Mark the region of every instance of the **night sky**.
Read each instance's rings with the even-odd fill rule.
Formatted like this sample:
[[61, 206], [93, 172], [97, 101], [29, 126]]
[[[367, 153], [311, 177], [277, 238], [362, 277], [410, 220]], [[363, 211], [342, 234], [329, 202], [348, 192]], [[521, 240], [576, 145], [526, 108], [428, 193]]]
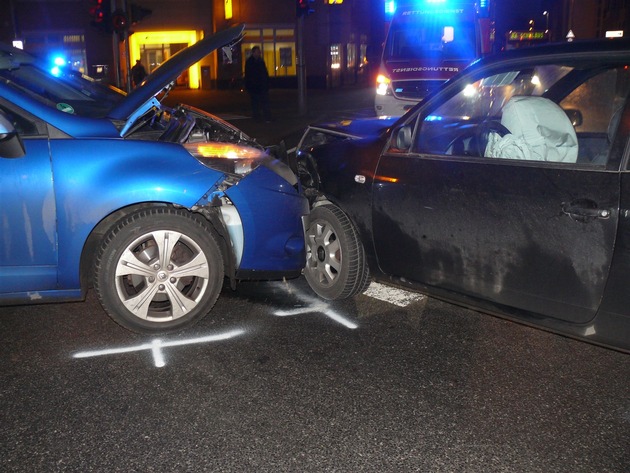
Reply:
[[547, 9], [551, 9], [552, 3], [559, 3], [552, 0], [496, 0], [497, 6], [497, 26], [507, 30], [511, 29], [515, 29], [519, 30], [528, 29], [528, 23], [531, 18], [541, 25], [536, 24], [536, 29], [544, 29], [543, 23], [544, 19], [542, 13]]

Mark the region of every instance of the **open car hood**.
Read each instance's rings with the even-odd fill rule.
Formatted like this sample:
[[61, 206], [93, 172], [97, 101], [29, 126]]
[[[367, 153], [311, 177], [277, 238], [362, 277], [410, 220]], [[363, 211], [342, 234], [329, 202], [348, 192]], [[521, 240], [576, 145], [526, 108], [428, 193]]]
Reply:
[[128, 130], [132, 126], [134, 121], [146, 113], [153, 107], [159, 105], [156, 96], [173, 82], [185, 70], [218, 48], [228, 45], [238, 40], [242, 35], [244, 25], [238, 25], [210, 36], [178, 52], [162, 64], [148, 76], [141, 86], [133, 90], [108, 113], [108, 118], [115, 120], [123, 120], [128, 122], [123, 129]]
[[378, 136], [394, 124], [400, 117], [391, 117], [386, 116], [382, 117], [377, 117], [357, 119], [350, 119], [333, 122], [321, 123], [309, 126], [312, 128], [329, 131], [354, 137], [359, 138], [374, 136]]

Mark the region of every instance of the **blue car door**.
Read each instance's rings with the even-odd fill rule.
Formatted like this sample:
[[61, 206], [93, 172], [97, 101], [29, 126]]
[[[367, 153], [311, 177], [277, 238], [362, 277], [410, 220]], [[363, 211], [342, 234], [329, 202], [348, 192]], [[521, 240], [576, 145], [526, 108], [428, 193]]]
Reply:
[[5, 294], [55, 289], [57, 281], [56, 208], [46, 125], [5, 102], [0, 102], [0, 113], [14, 125], [22, 140], [25, 150], [25, 155], [17, 158], [4, 157], [0, 150], [0, 293]]

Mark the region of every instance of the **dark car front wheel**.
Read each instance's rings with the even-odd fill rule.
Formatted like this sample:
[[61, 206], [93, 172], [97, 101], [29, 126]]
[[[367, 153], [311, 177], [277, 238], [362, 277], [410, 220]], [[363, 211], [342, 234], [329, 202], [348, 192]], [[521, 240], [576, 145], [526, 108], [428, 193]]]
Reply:
[[307, 261], [305, 269], [305, 276], [310, 286], [320, 297], [330, 300], [347, 298], [364, 291], [370, 283], [369, 270], [366, 262], [364, 250], [356, 230], [352, 223], [342, 210], [332, 204], [324, 204], [313, 209], [310, 215], [310, 223], [307, 233]]
[[182, 329], [197, 322], [211, 310], [221, 291], [224, 274], [223, 259], [212, 228], [203, 218], [182, 210], [161, 207], [139, 211], [130, 215], [116, 225], [106, 236], [98, 254], [96, 265], [95, 289], [106, 312], [119, 324], [132, 331], [143, 333], [170, 332]]

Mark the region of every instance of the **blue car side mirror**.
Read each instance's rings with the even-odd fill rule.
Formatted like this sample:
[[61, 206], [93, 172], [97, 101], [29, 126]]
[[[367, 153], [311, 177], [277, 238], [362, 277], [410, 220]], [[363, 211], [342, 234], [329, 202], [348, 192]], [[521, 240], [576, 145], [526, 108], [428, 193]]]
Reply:
[[18, 158], [25, 155], [25, 150], [20, 137], [12, 123], [2, 114], [0, 112], [0, 158]]

